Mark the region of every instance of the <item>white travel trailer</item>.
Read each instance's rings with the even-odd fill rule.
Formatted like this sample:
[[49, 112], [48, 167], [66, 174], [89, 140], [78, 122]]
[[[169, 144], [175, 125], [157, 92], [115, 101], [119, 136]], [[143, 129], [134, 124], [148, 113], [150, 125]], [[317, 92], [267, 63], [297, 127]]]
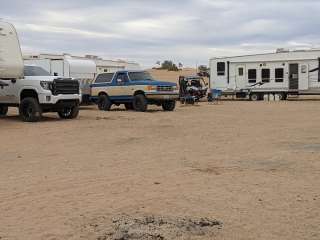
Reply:
[[288, 95], [320, 95], [320, 76], [319, 72], [320, 58], [320, 50], [306, 50], [288, 51], [280, 49], [276, 53], [252, 55], [218, 58], [214, 58], [210, 59], [210, 85], [211, 89], [221, 90], [223, 95], [233, 95], [239, 98], [249, 98], [252, 100], [263, 100], [264, 96], [272, 94], [277, 96], [282, 100], [286, 99]]

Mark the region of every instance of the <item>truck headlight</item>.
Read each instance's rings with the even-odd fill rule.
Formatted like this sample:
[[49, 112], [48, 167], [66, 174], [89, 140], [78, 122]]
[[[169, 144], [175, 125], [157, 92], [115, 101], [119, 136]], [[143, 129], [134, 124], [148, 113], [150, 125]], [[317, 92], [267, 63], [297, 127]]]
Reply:
[[42, 81], [41, 80], [40, 84], [43, 89], [47, 90], [51, 90], [52, 82]]

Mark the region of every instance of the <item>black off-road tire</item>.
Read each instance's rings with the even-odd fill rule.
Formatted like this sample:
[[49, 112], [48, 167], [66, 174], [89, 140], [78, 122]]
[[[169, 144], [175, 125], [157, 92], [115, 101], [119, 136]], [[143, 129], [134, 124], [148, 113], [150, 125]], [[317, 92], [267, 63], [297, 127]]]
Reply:
[[111, 107], [112, 107], [112, 103], [107, 95], [100, 95], [98, 101], [98, 106], [99, 110], [104, 111], [110, 111]]
[[146, 98], [143, 94], [139, 94], [135, 96], [133, 102], [133, 107], [135, 111], [139, 112], [143, 112], [147, 111], [148, 105], [148, 103]]
[[40, 104], [39, 104], [37, 99], [30, 97], [26, 98], [24, 98], [21, 102], [19, 108], [19, 114], [21, 118], [24, 122], [36, 122], [40, 120], [42, 116], [42, 110]]
[[5, 117], [7, 115], [8, 111], [8, 107], [6, 106], [0, 105], [0, 118], [3, 117]]
[[128, 110], [133, 110], [134, 108], [133, 107], [133, 103], [126, 103], [124, 104], [127, 111]]
[[78, 117], [79, 113], [79, 106], [77, 103], [77, 105], [70, 107], [66, 107], [59, 111], [58, 112], [59, 117], [62, 119], [74, 119]]
[[170, 101], [166, 101], [162, 103], [162, 107], [164, 111], [174, 111], [176, 105], [176, 101], [172, 100]]

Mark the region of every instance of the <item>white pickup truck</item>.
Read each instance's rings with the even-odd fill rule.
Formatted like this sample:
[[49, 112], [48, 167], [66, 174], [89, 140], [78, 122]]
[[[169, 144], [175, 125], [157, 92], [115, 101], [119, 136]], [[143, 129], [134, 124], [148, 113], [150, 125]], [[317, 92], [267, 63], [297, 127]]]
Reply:
[[61, 119], [72, 119], [77, 117], [79, 112], [79, 105], [81, 97], [79, 82], [68, 78], [61, 78], [51, 75], [40, 67], [30, 65], [24, 66], [21, 50], [17, 33], [13, 25], [6, 22], [0, 21], [0, 117], [6, 116], [9, 107], [18, 107], [20, 116], [23, 121], [30, 122], [35, 122], [41, 119], [42, 113], [51, 112], [57, 112]]

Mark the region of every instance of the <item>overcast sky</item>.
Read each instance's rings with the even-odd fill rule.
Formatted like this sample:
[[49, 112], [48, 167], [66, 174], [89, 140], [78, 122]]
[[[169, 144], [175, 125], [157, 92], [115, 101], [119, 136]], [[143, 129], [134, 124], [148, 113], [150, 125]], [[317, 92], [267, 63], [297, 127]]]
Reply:
[[55, 0], [48, 1], [41, 0], [1, 0], [0, 17], [15, 24], [19, 33], [24, 53], [68, 53], [80, 55], [89, 54], [97, 55], [112, 59], [124, 59], [136, 61], [147, 67], [153, 66], [156, 61], [168, 59], [183, 63], [187, 66], [193, 66], [197, 64], [207, 64], [210, 57], [273, 51], [279, 47], [300, 49], [301, 48], [320, 47], [320, 1], [316, 0], [227, 0], [185, 0], [181, 1], [167, 0]]

